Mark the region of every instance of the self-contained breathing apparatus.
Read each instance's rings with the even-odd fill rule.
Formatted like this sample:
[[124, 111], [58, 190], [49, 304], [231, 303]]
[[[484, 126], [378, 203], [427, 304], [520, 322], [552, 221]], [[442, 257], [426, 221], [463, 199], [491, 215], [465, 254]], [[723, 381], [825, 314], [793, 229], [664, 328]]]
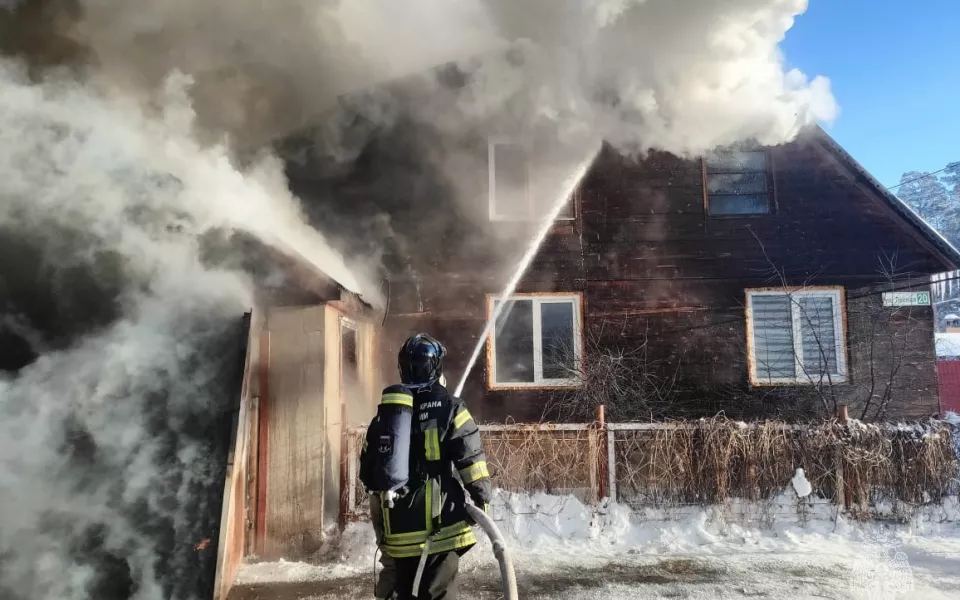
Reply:
[[446, 382], [442, 374], [442, 361], [447, 351], [440, 342], [425, 334], [418, 334], [408, 339], [401, 348], [398, 355], [398, 369], [403, 383], [385, 388], [377, 411], [378, 427], [378, 445], [374, 457], [371, 476], [374, 486], [370, 491], [380, 494], [387, 507], [392, 508], [394, 500], [405, 495], [410, 477], [410, 457], [411, 439], [413, 435], [414, 407], [413, 395], [416, 390], [426, 388], [438, 382], [442, 385]]
[[406, 495], [410, 472], [410, 453], [414, 412], [413, 403], [413, 395], [402, 386], [392, 386], [384, 391], [377, 412], [378, 425], [377, 449], [372, 455], [373, 468], [371, 475], [374, 488], [369, 491], [380, 494], [388, 508], [393, 508], [394, 499]]

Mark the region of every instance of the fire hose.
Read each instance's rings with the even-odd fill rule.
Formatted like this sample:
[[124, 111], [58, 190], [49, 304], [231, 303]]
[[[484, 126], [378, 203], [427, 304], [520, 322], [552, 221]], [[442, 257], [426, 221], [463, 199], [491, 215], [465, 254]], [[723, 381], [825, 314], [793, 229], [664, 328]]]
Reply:
[[492, 543], [494, 553], [500, 566], [500, 570], [504, 600], [517, 600], [518, 596], [516, 582], [516, 578], [512, 562], [503, 537], [499, 529], [494, 522], [485, 512], [471, 504], [467, 504], [466, 509], [470, 516], [484, 531]]

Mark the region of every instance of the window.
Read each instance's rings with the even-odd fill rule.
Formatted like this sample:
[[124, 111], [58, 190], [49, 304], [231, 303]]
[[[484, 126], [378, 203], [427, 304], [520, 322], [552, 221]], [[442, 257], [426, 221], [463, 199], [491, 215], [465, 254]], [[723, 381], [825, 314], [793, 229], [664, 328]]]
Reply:
[[846, 357], [842, 289], [829, 290], [807, 290], [747, 291], [747, 307], [750, 378], [753, 385], [840, 383], [846, 381]]
[[768, 179], [766, 151], [721, 150], [704, 159], [704, 180], [707, 215], [720, 217], [729, 216], [763, 215], [770, 214], [774, 207]]
[[[488, 357], [491, 388], [540, 387], [572, 387], [578, 384], [577, 370], [582, 350], [581, 327], [581, 304], [579, 295], [546, 295], [511, 296], [504, 307], [494, 331]], [[502, 301], [498, 298], [490, 297], [489, 308], [491, 316]]]
[[[508, 220], [519, 221], [540, 219], [543, 212], [535, 210], [536, 200], [531, 181], [530, 164], [528, 150], [520, 143], [507, 140], [491, 140], [488, 144], [488, 180], [490, 215], [491, 220]], [[557, 216], [557, 222], [570, 222], [575, 220], [575, 210], [573, 196]]]

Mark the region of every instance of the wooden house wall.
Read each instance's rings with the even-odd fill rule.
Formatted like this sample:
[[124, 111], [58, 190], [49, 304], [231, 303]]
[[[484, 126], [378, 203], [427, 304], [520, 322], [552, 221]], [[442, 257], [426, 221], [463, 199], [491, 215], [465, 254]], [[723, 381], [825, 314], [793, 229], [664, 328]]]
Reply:
[[[640, 161], [627, 160], [606, 148], [583, 183], [579, 195], [579, 218], [575, 227], [558, 230], [546, 241], [517, 292], [582, 292], [586, 334], [611, 347], [644, 344], [664, 375], [678, 374], [673, 392], [679, 414], [712, 415], [719, 411], [738, 418], [808, 414], [822, 402], [821, 395], [805, 385], [754, 389], [747, 384], [745, 296], [746, 288], [791, 285], [843, 286], [847, 296], [849, 384], [832, 388], [839, 402], [850, 403], [854, 417], [867, 397], [891, 386], [893, 397], [887, 417], [920, 417], [936, 413], [938, 405], [931, 308], [883, 309], [879, 294], [890, 278], [881, 271], [892, 266], [899, 283], [909, 282], [923, 289], [928, 275], [946, 268], [887, 206], [860, 186], [854, 176], [813, 140], [805, 139], [771, 150], [777, 207], [775, 214], [760, 217], [708, 218], [705, 214], [701, 163], [658, 153]], [[503, 281], [490, 278], [475, 254], [472, 263], [437, 256], [429, 263], [419, 262], [417, 284], [398, 276], [392, 283], [392, 308], [385, 339], [393, 350], [406, 334], [423, 329], [440, 337], [451, 350], [446, 372], [454, 387], [484, 325], [487, 293], [497, 293]], [[463, 395], [478, 418], [495, 421], [540, 419], [550, 391], [488, 391], [485, 355], [481, 355]], [[396, 357], [386, 351], [383, 360], [393, 362]]]

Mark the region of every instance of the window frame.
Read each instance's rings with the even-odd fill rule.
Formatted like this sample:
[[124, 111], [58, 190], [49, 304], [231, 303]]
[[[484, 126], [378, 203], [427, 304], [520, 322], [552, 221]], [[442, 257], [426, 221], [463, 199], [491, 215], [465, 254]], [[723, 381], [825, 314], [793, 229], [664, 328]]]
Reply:
[[[541, 304], [556, 303], [569, 303], [573, 305], [574, 358], [577, 363], [582, 362], [584, 343], [583, 294], [579, 292], [543, 292], [539, 293], [515, 293], [506, 297], [507, 301], [521, 300], [533, 302], [533, 338], [534, 382], [498, 382], [496, 376], [496, 358], [495, 329], [489, 333], [486, 342], [487, 378], [487, 389], [492, 391], [513, 390], [565, 389], [572, 389], [583, 386], [581, 378], [557, 379], [543, 379], [543, 356], [540, 311]], [[494, 303], [504, 297], [499, 294], [487, 294], [487, 321], [492, 318], [494, 311]]]
[[[536, 220], [534, 207], [533, 188], [531, 180], [530, 157], [532, 153], [529, 145], [507, 136], [490, 136], [487, 141], [488, 190], [487, 199], [489, 221], [494, 222], [531, 222]], [[524, 171], [525, 175], [524, 194], [524, 199], [527, 206], [527, 211], [525, 217], [516, 217], [496, 213], [496, 152], [494, 148], [498, 145], [515, 145], [522, 149], [524, 156]], [[570, 212], [569, 216], [558, 216], [554, 221], [554, 228], [568, 228], [576, 225], [579, 217], [580, 189], [578, 185], [569, 198]]]
[[[749, 288], [745, 290], [746, 298], [746, 325], [748, 376], [751, 387], [798, 386], [816, 386], [824, 384], [846, 384], [850, 382], [847, 335], [847, 311], [844, 287], [834, 286], [797, 288], [793, 287], [771, 288]], [[791, 301], [791, 318], [794, 349], [795, 376], [791, 378], [769, 378], [760, 379], [758, 375], [755, 342], [753, 311], [753, 297], [759, 296], [820, 297], [829, 296], [833, 300], [834, 338], [837, 366], [837, 373], [827, 373], [815, 378], [804, 369], [802, 362], [803, 353], [802, 344], [801, 318], [797, 316], [796, 304]]]
[[[487, 145], [488, 187], [488, 214], [491, 222], [519, 222], [532, 220], [533, 214], [533, 205], [531, 193], [529, 150], [526, 145], [510, 137], [497, 136], [488, 138]], [[524, 199], [528, 209], [525, 217], [519, 218], [508, 215], [496, 214], [496, 152], [494, 148], [498, 145], [518, 145], [524, 152]]]
[[[777, 215], [779, 211], [775, 171], [775, 165], [773, 153], [767, 148], [748, 147], [737, 149], [744, 152], [762, 152], [764, 156], [765, 168], [764, 170], [770, 209], [767, 213], [736, 214], [720, 215], [711, 214], [710, 207], [710, 199], [711, 195], [708, 184], [709, 176], [706, 156], [700, 156], [701, 176], [701, 181], [703, 192], [703, 207], [705, 217], [710, 220], [737, 219], [755, 219], [772, 217]], [[712, 194], [716, 195], [724, 195], [737, 196], [741, 194]]]

